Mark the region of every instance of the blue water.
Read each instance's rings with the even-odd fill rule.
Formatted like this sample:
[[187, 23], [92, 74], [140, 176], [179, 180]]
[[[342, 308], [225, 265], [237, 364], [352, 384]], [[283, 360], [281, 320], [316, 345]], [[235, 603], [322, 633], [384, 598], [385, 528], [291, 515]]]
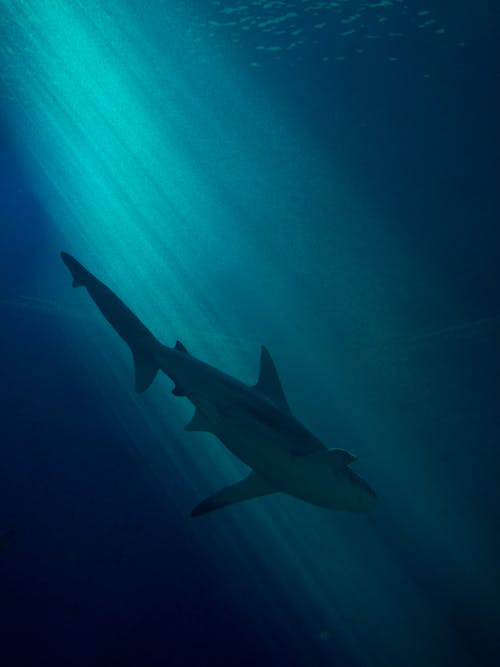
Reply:
[[[494, 2], [298, 2], [25, 1], [0, 3], [0, 317], [1, 383], [0, 533], [13, 527], [15, 535], [0, 552], [0, 652], [2, 665], [270, 665], [338, 667], [496, 664], [499, 648], [499, 531], [500, 229], [497, 9]], [[160, 376], [145, 395], [135, 395], [130, 355], [82, 290], [73, 290], [59, 250], [69, 251], [118, 292], [166, 345], [179, 339], [197, 356], [249, 383], [256, 382], [260, 344], [272, 351], [292, 412], [329, 446], [347, 448], [360, 458], [353, 467], [378, 491], [380, 507], [366, 517], [332, 512], [278, 494], [193, 519], [188, 514], [202, 498], [245, 475], [245, 468], [209, 435], [183, 432], [192, 410], [185, 400], [170, 396], [171, 382]]]

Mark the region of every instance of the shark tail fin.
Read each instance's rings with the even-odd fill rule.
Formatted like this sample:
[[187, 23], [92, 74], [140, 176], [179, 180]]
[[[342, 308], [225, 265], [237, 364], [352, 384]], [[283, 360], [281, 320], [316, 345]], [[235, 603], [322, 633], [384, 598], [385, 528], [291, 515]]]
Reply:
[[157, 362], [153, 356], [141, 348], [131, 348], [134, 360], [135, 382], [136, 391], [140, 393], [147, 390], [154, 380], [159, 369]]
[[87, 269], [69, 254], [63, 251], [61, 254], [61, 258], [68, 268], [71, 274], [73, 281], [71, 286], [76, 287], [86, 286], [85, 285], [90, 274]]
[[82, 286], [86, 288], [90, 296], [106, 319], [130, 348], [134, 359], [135, 375], [135, 385], [138, 392], [144, 392], [153, 381], [159, 369], [156, 353], [159, 343], [153, 335], [140, 320], [111, 289], [100, 281], [78, 261], [66, 252], [62, 252], [61, 257], [71, 274], [74, 287]]

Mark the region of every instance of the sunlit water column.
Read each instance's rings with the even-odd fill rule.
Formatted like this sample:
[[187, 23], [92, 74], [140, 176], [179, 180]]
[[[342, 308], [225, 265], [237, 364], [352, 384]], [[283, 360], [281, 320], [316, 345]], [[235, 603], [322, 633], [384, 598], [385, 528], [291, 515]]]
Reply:
[[[343, 372], [357, 354], [344, 358], [331, 342], [331, 329], [317, 312], [314, 292], [328, 266], [336, 265], [336, 278], [328, 283], [340, 334], [346, 322], [354, 329], [380, 322], [384, 292], [363, 300], [363, 289], [369, 283], [373, 257], [354, 253], [348, 224], [363, 212], [359, 206], [345, 207], [345, 195], [339, 198], [338, 221], [323, 244], [311, 239], [311, 202], [300, 196], [304, 179], [315, 184], [307, 193], [336, 199], [331, 177], [309, 155], [319, 158], [308, 137], [286, 114], [286, 106], [222, 58], [213, 58], [207, 43], [189, 41], [189, 23], [194, 17], [187, 3], [162, 3], [144, 10], [143, 22], [121, 2], [72, 2], [38, 0], [2, 3], [4, 86], [5, 105], [40, 199], [54, 226], [54, 236], [120, 293], [163, 341], [171, 344], [177, 335], [198, 355], [247, 381], [255, 380], [259, 336], [278, 352], [278, 361], [291, 363], [283, 379], [319, 377], [316, 387], [329, 392], [323, 406], [334, 399], [348, 423], [354, 416], [349, 394], [331, 386], [329, 367]], [[338, 641], [362, 664], [420, 664], [446, 659], [453, 640], [448, 625], [378, 534], [376, 519], [332, 516], [287, 499], [278, 498], [240, 509], [217, 528], [227, 554], [240, 559], [247, 572], [269, 571], [303, 621], [292, 633], [307, 655], [308, 642], [323, 642], [325, 654]], [[189, 484], [191, 468], [207, 483], [195, 493], [206, 493], [243, 472], [219, 446], [168, 451]], [[88, 303], [80, 301], [86, 321], [72, 327], [89, 341], [98, 334], [106, 353], [98, 358], [122, 385], [130, 380], [130, 361]], [[165, 382], [136, 408], [180, 428], [188, 416], [185, 404], [175, 413], [172, 401], [165, 418]], [[357, 430], [369, 456], [369, 429], [378, 422], [372, 414]], [[380, 353], [366, 354], [365, 372], [374, 374], [380, 363]], [[94, 359], [95, 349], [88, 345], [88, 369], [103, 368]], [[413, 656], [406, 655], [409, 644], [416, 646]], [[332, 435], [323, 420], [322, 435]], [[376, 464], [364, 470], [376, 476]], [[205, 549], [217, 551], [213, 539]], [[311, 276], [311, 266], [321, 271]]]

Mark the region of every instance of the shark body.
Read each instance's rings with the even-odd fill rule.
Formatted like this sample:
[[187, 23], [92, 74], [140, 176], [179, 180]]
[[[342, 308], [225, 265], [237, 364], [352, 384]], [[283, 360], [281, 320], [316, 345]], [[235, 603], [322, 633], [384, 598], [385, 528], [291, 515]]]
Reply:
[[69, 254], [62, 252], [61, 257], [73, 276], [73, 287], [84, 286], [106, 319], [131, 349], [134, 361], [136, 390], [142, 392], [149, 387], [160, 369], [174, 382], [173, 395], [188, 397], [195, 408], [194, 415], [185, 428], [189, 431], [203, 431], [212, 433], [234, 454], [252, 469], [250, 474], [240, 481], [214, 494], [195, 507], [190, 516], [197, 516], [231, 504], [277, 492], [284, 492], [316, 505], [339, 510], [365, 512], [373, 509], [377, 503], [376, 494], [365, 481], [349, 467], [356, 457], [342, 449], [329, 449], [293, 416], [282, 388], [275, 366], [267, 349], [262, 347], [259, 379], [255, 386], [249, 386], [191, 355], [179, 341], [171, 348], [161, 344], [119, 297]]

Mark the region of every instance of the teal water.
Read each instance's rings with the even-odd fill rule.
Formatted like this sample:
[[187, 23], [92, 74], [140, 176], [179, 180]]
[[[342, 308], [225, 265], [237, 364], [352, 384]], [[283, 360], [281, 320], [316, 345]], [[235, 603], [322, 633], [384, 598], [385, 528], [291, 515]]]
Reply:
[[[486, 3], [474, 11], [466, 3], [374, 2], [78, 2], [35, 0], [1, 3], [2, 214], [0, 310], [4, 376], [0, 530], [14, 526], [17, 534], [0, 553], [7, 664], [103, 664], [492, 665], [498, 642], [498, 403], [500, 311], [498, 293], [498, 124], [495, 5]], [[171, 383], [162, 376], [145, 395], [135, 395], [130, 355], [82, 291], [73, 291], [58, 254], [64, 248], [116, 290], [166, 345], [180, 339], [192, 353], [246, 382], [256, 382], [260, 344], [270, 349], [294, 414], [329, 446], [347, 448], [359, 457], [356, 468], [378, 492], [381, 505], [375, 514], [359, 516], [325, 511], [285, 496], [263, 498], [192, 521], [188, 513], [204, 496], [242, 477], [246, 468], [208, 435], [183, 432], [192, 407], [170, 395]]]

